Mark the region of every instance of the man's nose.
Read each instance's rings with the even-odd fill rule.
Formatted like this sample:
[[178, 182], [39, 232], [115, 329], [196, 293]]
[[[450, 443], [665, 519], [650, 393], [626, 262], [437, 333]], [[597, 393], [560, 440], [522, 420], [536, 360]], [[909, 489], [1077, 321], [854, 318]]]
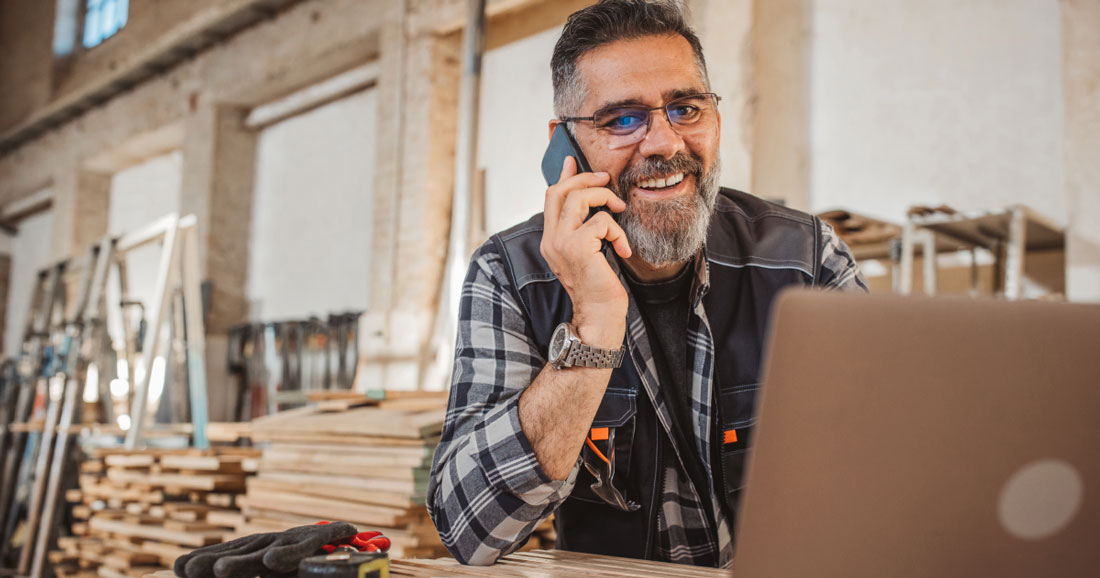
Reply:
[[684, 141], [680, 135], [674, 131], [664, 111], [655, 111], [650, 120], [647, 133], [639, 145], [639, 152], [643, 157], [658, 156], [665, 158], [670, 158], [682, 151], [685, 147]]

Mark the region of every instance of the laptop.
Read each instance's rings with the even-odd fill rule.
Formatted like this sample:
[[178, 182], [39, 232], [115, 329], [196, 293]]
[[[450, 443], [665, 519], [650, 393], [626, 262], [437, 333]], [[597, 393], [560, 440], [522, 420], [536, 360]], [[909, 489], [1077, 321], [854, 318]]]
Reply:
[[1100, 576], [1100, 307], [1070, 304], [832, 294], [801, 291], [779, 297], [766, 359], [755, 446], [749, 461], [733, 571], [736, 578], [831, 577], [1009, 577]]

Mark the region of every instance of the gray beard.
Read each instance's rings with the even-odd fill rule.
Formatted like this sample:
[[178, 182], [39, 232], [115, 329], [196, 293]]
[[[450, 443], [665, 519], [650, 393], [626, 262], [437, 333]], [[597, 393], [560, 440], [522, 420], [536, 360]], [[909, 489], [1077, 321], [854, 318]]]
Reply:
[[[696, 254], [705, 241], [719, 190], [718, 179], [720, 165], [717, 159], [709, 170], [703, 170], [701, 161], [684, 153], [670, 159], [647, 159], [643, 165], [629, 168], [620, 175], [617, 194], [627, 203], [627, 209], [615, 217], [624, 231], [633, 253], [652, 267], [662, 267], [688, 261]], [[629, 198], [629, 190], [633, 184], [651, 176], [683, 171], [686, 177], [693, 174], [696, 180], [696, 195], [660, 201], [652, 201]]]

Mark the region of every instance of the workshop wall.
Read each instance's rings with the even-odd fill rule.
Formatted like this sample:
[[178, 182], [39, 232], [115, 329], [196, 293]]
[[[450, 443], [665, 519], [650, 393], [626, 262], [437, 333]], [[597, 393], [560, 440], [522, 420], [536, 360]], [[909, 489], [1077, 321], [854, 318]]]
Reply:
[[23, 219], [18, 225], [17, 233], [11, 240], [11, 261], [8, 288], [8, 296], [4, 336], [3, 355], [14, 357], [20, 351], [33, 289], [38, 271], [49, 264], [49, 241], [53, 224], [53, 215], [50, 210]]
[[4, 87], [4, 97], [0, 99], [0, 133], [30, 116], [34, 111], [46, 105], [51, 96], [52, 58], [51, 47], [54, 23], [54, 2], [38, 0], [6, 0], [0, 3], [0, 87]]
[[1014, 203], [1024, 203], [1062, 225], [1068, 221], [1062, 150], [1063, 102], [1059, 8], [1056, 2], [955, 0], [865, 2], [860, 0], [832, 0], [813, 3], [811, 134], [812, 148], [812, 194], [814, 210], [843, 206], [898, 223], [909, 206], [946, 204], [962, 210], [996, 209]]
[[362, 264], [369, 261], [373, 233], [370, 221], [363, 217], [371, 214], [373, 203], [378, 101], [373, 90], [366, 90], [263, 129], [259, 137], [247, 290], [252, 321], [299, 319], [347, 311], [363, 311], [368, 307], [371, 268]]

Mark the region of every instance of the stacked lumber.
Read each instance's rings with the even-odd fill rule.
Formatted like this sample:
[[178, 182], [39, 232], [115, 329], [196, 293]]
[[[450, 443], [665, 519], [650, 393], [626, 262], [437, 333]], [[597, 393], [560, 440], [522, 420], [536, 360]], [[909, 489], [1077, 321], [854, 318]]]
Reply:
[[236, 499], [245, 490], [245, 480], [256, 468], [259, 451], [245, 448], [222, 448], [205, 452], [197, 450], [142, 450], [98, 449], [80, 465], [79, 488], [65, 493], [66, 500], [72, 504], [73, 537], [58, 539], [59, 550], [48, 554], [58, 578], [98, 576], [109, 578], [144, 575], [171, 566], [175, 558], [195, 548], [218, 543], [233, 537], [233, 526], [241, 516], [235, 508]]
[[446, 403], [445, 393], [387, 393], [383, 395], [336, 397], [320, 400], [315, 404], [254, 420], [251, 434], [254, 442], [266, 443], [256, 476], [247, 481], [247, 493], [238, 499], [245, 520], [235, 528], [241, 534], [276, 531], [321, 520], [344, 521], [361, 529], [382, 531], [392, 541], [392, 557], [447, 555], [424, 507], [431, 460], [442, 426]]

